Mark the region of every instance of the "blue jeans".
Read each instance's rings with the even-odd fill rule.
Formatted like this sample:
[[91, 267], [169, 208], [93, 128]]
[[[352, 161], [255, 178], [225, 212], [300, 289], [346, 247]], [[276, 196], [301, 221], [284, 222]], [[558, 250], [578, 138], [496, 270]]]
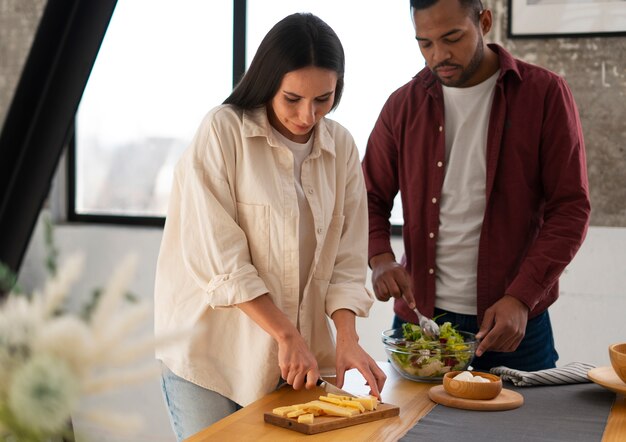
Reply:
[[[535, 371], [555, 367], [558, 359], [558, 354], [555, 348], [551, 324], [547, 309], [546, 311], [528, 321], [525, 335], [515, 352], [500, 352], [490, 351], [486, 352], [480, 357], [475, 357], [471, 364], [474, 369], [485, 371], [497, 366], [502, 366], [525, 371]], [[437, 323], [449, 322], [459, 330], [475, 333], [480, 329], [475, 315], [467, 315], [450, 312], [436, 308], [434, 314]], [[405, 321], [394, 315], [393, 328], [399, 328]]]
[[170, 418], [170, 422], [178, 441], [180, 442], [241, 408], [241, 406], [216, 392], [206, 389], [175, 375], [162, 363], [162, 369], [161, 382], [163, 394]]

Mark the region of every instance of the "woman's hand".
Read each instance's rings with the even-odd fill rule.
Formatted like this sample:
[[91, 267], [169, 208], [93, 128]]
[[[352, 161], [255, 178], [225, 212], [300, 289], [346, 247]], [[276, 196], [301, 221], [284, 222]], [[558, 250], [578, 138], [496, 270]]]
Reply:
[[278, 361], [281, 372], [281, 377], [296, 390], [300, 389], [304, 386], [308, 389], [315, 388], [316, 383], [320, 376], [319, 369], [315, 358], [308, 348], [305, 341], [300, 334], [296, 330], [295, 334], [283, 337], [278, 340]]
[[265, 294], [250, 301], [236, 305], [241, 310], [275, 339], [278, 344], [278, 361], [281, 372], [281, 377], [297, 390], [305, 386], [305, 378], [307, 389], [314, 388], [320, 376], [317, 361], [297, 329], [274, 303], [269, 295]]
[[337, 329], [336, 359], [337, 387], [342, 388], [344, 381], [345, 371], [355, 368], [361, 373], [370, 389], [370, 393], [381, 400], [381, 393], [387, 376], [371, 357], [358, 343], [358, 335], [356, 334], [355, 319], [355, 315], [352, 311], [345, 309], [334, 311], [332, 318]]

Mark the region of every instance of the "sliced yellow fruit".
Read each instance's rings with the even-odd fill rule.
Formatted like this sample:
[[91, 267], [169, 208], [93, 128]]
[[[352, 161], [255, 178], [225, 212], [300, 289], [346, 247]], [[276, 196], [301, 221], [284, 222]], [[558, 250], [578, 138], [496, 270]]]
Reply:
[[344, 395], [339, 395], [332, 393], [327, 393], [327, 397], [342, 400], [349, 400], [353, 397]]
[[[317, 416], [322, 415], [324, 414], [323, 409], [319, 405], [312, 403], [314, 402], [309, 402], [304, 404], [303, 403], [303, 408], [305, 408], [308, 412], [313, 414]], [[317, 402], [324, 404], [320, 401], [314, 401]]]
[[337, 405], [341, 405], [341, 400], [336, 398], [325, 396], [321, 396], [320, 395], [319, 400]]
[[378, 399], [375, 397], [370, 395], [368, 396], [362, 396], [351, 398], [352, 401], [355, 401], [361, 403], [367, 411], [371, 411], [376, 409], [378, 404]]
[[312, 424], [314, 421], [314, 414], [310, 413], [306, 413], [299, 416], [298, 416], [297, 420], [299, 423]]
[[290, 412], [294, 411], [298, 409], [300, 404], [295, 405], [285, 406], [274, 408], [272, 411], [273, 413], [281, 416], [285, 416]]
[[359, 412], [364, 412], [365, 408], [363, 404], [358, 401], [348, 400], [341, 400], [340, 406], [341, 405], [342, 406], [354, 408], [359, 410]]
[[308, 412], [304, 409], [301, 408], [287, 413], [286, 416], [286, 417], [291, 418], [297, 417], [301, 415], [305, 414]]
[[316, 407], [307, 407], [306, 410], [308, 413], [313, 415], [314, 416], [318, 416], [323, 415], [323, 411], [320, 408]]
[[331, 403], [320, 400], [317, 400], [304, 404], [305, 408], [309, 409], [313, 409], [318, 408], [325, 414], [330, 416], [349, 417], [354, 415], [359, 414], [359, 410], [352, 408], [344, 407]]

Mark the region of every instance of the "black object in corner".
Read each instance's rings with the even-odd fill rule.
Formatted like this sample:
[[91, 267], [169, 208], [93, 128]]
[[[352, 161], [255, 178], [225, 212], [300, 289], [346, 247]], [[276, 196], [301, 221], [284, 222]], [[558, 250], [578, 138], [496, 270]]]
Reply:
[[71, 130], [78, 105], [116, 4], [116, 0], [48, 0], [0, 135], [0, 261], [6, 263], [14, 272], [18, 271], [42, 206], [49, 191], [50, 183]]

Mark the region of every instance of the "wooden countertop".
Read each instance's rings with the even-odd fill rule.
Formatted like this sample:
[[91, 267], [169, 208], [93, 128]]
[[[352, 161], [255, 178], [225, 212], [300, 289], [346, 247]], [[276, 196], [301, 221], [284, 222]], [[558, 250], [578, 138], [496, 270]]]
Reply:
[[[199, 442], [219, 440], [266, 442], [297, 441], [390, 441], [397, 441], [437, 404], [428, 399], [428, 390], [435, 384], [414, 382], [402, 378], [386, 361], [378, 363], [388, 376], [382, 395], [383, 401], [400, 407], [400, 416], [389, 418], [313, 435], [306, 435], [270, 424], [264, 422], [263, 413], [279, 406], [294, 404], [302, 401], [307, 392], [295, 391], [290, 388], [283, 388], [271, 393], [246, 407], [208, 427], [186, 440], [186, 442]], [[626, 440], [626, 400], [623, 395], [618, 394], [612, 408], [603, 437], [602, 442], [616, 442]], [[369, 390], [357, 370], [351, 370], [346, 375], [344, 389], [355, 394], [368, 394]]]

